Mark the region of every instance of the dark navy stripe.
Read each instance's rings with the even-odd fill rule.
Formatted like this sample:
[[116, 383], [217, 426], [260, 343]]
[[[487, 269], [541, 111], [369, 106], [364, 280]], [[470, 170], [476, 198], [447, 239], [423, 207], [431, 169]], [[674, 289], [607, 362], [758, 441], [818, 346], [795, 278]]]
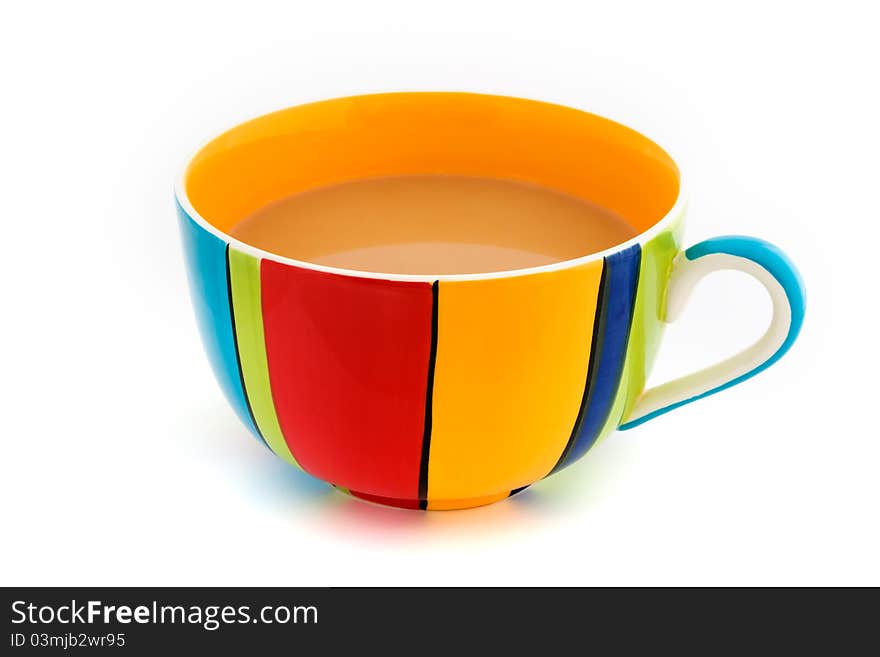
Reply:
[[573, 433], [573, 437], [554, 469], [556, 471], [571, 464], [584, 455], [597, 439], [608, 418], [620, 384], [631, 327], [641, 259], [641, 248], [637, 245], [606, 258], [604, 263], [603, 280], [597, 305], [597, 320], [598, 334], [594, 335], [592, 349], [598, 356], [595, 368], [592, 357], [585, 392], [585, 400]]
[[607, 278], [609, 269], [607, 258], [603, 262], [603, 267], [598, 288], [591, 339], [588, 366], [584, 387], [580, 404], [570, 436], [565, 447], [550, 474], [563, 467], [576, 443], [583, 424], [592, 389], [592, 382], [598, 367], [604, 333], [605, 315], [605, 310], [607, 298]]

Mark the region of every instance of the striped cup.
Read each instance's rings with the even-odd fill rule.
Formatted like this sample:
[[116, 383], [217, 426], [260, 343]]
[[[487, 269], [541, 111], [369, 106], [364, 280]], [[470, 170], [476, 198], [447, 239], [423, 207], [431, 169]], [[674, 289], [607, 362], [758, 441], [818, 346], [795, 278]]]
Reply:
[[[220, 386], [242, 422], [269, 449], [289, 463], [361, 499], [412, 509], [453, 509], [481, 505], [505, 498], [575, 461], [615, 428], [628, 429], [671, 409], [743, 381], [778, 360], [798, 335], [804, 312], [804, 288], [791, 262], [771, 244], [749, 237], [714, 238], [682, 251], [680, 245], [685, 199], [681, 172], [667, 153], [639, 133], [599, 116], [560, 106], [516, 98], [459, 93], [397, 93], [342, 98], [289, 108], [245, 122], [209, 142], [191, 159], [177, 185], [176, 198], [194, 306], [204, 344]], [[436, 172], [525, 180], [595, 201], [627, 218], [640, 232], [636, 238], [603, 252], [531, 269], [470, 275], [394, 275], [345, 270], [288, 259], [244, 244], [226, 233], [236, 221], [272, 201], [313, 187], [359, 178]], [[701, 371], [646, 391], [645, 383], [658, 349], [664, 324], [676, 316], [696, 281], [718, 268], [746, 271], [764, 284], [774, 304], [773, 321], [763, 337], [742, 353]]]

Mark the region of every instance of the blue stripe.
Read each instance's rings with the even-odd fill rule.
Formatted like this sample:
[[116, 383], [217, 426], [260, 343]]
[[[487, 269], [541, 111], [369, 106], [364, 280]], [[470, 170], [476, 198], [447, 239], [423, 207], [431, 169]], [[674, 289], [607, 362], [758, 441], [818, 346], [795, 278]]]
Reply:
[[223, 392], [242, 422], [259, 438], [259, 434], [250, 413], [241, 381], [228, 292], [227, 273], [226, 243], [201, 227], [177, 204], [192, 301], [203, 343], [213, 370]]
[[598, 351], [598, 358], [593, 371], [588, 375], [587, 388], [579, 425], [575, 428], [574, 437], [554, 471], [566, 467], [584, 455], [598, 438], [608, 418], [620, 384], [631, 327], [641, 259], [641, 248], [637, 245], [605, 258], [605, 281], [602, 295], [597, 304], [597, 319], [600, 323], [592, 349]]
[[631, 429], [647, 421], [684, 405], [724, 390], [740, 383], [765, 370], [781, 358], [791, 347], [800, 332], [804, 319], [806, 303], [806, 295], [804, 283], [795, 265], [778, 247], [761, 239], [745, 236], [724, 236], [706, 240], [691, 247], [685, 251], [686, 258], [692, 261], [709, 254], [724, 254], [738, 257], [752, 261], [767, 270], [779, 283], [785, 292], [791, 311], [791, 323], [785, 340], [776, 352], [765, 361], [750, 371], [723, 384], [698, 395], [674, 403], [620, 426], [620, 430]]

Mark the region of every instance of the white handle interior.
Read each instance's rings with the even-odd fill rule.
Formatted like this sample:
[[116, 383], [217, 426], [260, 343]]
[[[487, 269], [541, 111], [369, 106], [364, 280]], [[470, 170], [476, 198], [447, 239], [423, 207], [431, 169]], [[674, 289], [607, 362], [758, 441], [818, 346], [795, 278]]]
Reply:
[[742, 377], [761, 365], [775, 354], [786, 340], [791, 324], [791, 309], [784, 289], [775, 277], [763, 267], [750, 259], [732, 255], [717, 253], [707, 255], [691, 261], [681, 252], [676, 258], [667, 291], [666, 322], [671, 323], [680, 316], [696, 284], [710, 273], [721, 270], [735, 270], [745, 272], [761, 282], [769, 294], [772, 302], [773, 312], [770, 324], [763, 336], [746, 349], [720, 362], [693, 373], [646, 390], [640, 397], [627, 420], [627, 424], [635, 422], [659, 410], [680, 405], [737, 382]]

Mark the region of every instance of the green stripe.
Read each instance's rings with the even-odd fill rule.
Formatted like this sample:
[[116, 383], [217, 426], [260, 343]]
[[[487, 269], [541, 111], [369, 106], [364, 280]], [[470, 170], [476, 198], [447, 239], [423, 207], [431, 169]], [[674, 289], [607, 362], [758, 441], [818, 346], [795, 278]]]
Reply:
[[633, 321], [624, 369], [625, 375], [625, 385], [621, 385], [618, 396], [623, 396], [626, 401], [622, 404], [615, 403], [615, 414], [618, 405], [623, 406], [620, 416], [613, 414], [615, 428], [627, 418], [638, 398], [644, 390], [648, 375], [653, 366], [664, 330], [665, 293], [674, 258], [680, 249], [683, 215], [680, 215], [669, 228], [660, 233], [643, 246], [639, 282]]
[[663, 329], [662, 317], [665, 291], [673, 260], [679, 249], [682, 221], [680, 216], [668, 230], [662, 232], [642, 247], [639, 281], [628, 347], [620, 384], [609, 416], [596, 441], [594, 447], [624, 422], [645, 386], [646, 380], [655, 359]]
[[230, 278], [234, 308], [236, 336], [246, 393], [257, 425], [267, 444], [277, 455], [290, 463], [299, 467], [284, 438], [275, 409], [271, 389], [265, 343], [261, 303], [260, 260], [230, 248], [229, 253]]

